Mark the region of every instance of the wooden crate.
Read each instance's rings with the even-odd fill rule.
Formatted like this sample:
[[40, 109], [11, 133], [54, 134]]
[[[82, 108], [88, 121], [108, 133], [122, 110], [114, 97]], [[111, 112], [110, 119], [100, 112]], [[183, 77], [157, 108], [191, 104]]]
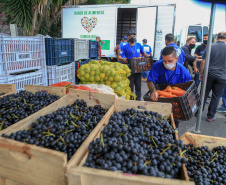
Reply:
[[[68, 183], [65, 177], [65, 172], [67, 165], [70, 165], [70, 163], [74, 157], [67, 163], [67, 155], [61, 152], [56, 151], [40, 147], [33, 145], [23, 143], [9, 139], [0, 137], [0, 182], [5, 185], [10, 185], [13, 181], [21, 185], [64, 185]], [[87, 103], [88, 106], [93, 106], [99, 104], [103, 107], [109, 109], [107, 113], [81, 146], [78, 150], [79, 154], [75, 156], [79, 156], [84, 157], [86, 151], [82, 151], [80, 148], [89, 147], [86, 143], [90, 143], [95, 137], [101, 128], [105, 121], [109, 116], [114, 109], [115, 96], [109, 95], [105, 95], [98, 93], [86, 91], [75, 91], [71, 90], [69, 94], [45, 108], [26, 118], [18, 124], [4, 130], [4, 133], [9, 134], [17, 131], [31, 128], [32, 123], [38, 119], [41, 116], [51, 113], [61, 107], [72, 104], [77, 99], [84, 99]], [[7, 184], [8, 180], [11, 183]]]
[[[214, 148], [218, 146], [226, 146], [226, 138], [225, 138], [210, 136], [195, 134], [187, 132], [186, 132], [179, 138], [183, 141], [184, 145], [193, 144], [198, 147], [207, 146], [211, 151]], [[184, 173], [187, 173], [187, 169], [185, 166], [184, 171]]]
[[[68, 185], [194, 185], [194, 183], [188, 181], [188, 177], [184, 172], [179, 175], [185, 175], [180, 179], [186, 179], [187, 181], [185, 181], [174, 179], [167, 179], [147, 176], [141, 175], [136, 175], [114, 172], [103, 170], [99, 170], [82, 166], [84, 164], [88, 155], [88, 146], [87, 148], [83, 148], [83, 152], [85, 149], [87, 152], [85, 156], [82, 161], [74, 160], [72, 165], [67, 170]], [[171, 120], [171, 124], [175, 129], [175, 125], [173, 117], [171, 113], [172, 108], [172, 104], [136, 101], [132, 101], [116, 100], [115, 112], [116, 111], [120, 112], [129, 108], [134, 108], [138, 110], [144, 111], [145, 110], [157, 112], [161, 114]], [[110, 116], [109, 116], [102, 128], [97, 135], [96, 138], [100, 137], [101, 130], [107, 125], [109, 120]], [[175, 139], [179, 139], [177, 133], [175, 133]], [[183, 172], [185, 164], [182, 169]]]
[[[29, 92], [34, 93], [41, 90], [46, 91], [47, 91], [53, 95], [56, 95], [61, 97], [61, 98], [66, 95], [66, 88], [64, 87], [55, 87], [45, 86], [29, 85], [25, 85], [25, 90]], [[23, 119], [7, 128], [8, 129], [9, 127], [9, 129], [24, 121], [27, 118]], [[1, 131], [0, 130], [0, 135], [5, 132], [4, 131], [5, 129]], [[13, 93], [9, 93], [2, 96], [6, 96], [10, 94], [14, 94]], [[34, 115], [32, 114], [30, 115], [28, 116], [30, 116]], [[48, 104], [47, 108], [49, 106]], [[14, 84], [9, 84], [12, 85]]]
[[186, 132], [179, 138], [183, 141], [184, 145], [193, 144], [199, 147], [206, 146], [211, 150], [216, 147], [219, 146], [226, 146], [226, 138], [225, 138], [210, 136], [195, 134], [187, 132]]
[[0, 98], [10, 94], [16, 93], [16, 91], [15, 84], [0, 84], [0, 93], [7, 93], [1, 96], [0, 97]]

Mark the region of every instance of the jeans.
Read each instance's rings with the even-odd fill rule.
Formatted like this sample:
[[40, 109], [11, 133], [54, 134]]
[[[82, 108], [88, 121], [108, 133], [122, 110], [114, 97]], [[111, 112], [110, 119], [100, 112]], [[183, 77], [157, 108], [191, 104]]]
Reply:
[[[212, 89], [212, 95], [210, 103], [208, 109], [207, 118], [209, 119], [213, 119], [217, 109], [219, 102], [219, 101], [222, 96], [226, 83], [226, 81], [222, 79], [220, 79], [214, 76], [209, 73], [208, 75], [206, 89], [204, 101], [204, 106], [205, 106], [206, 101], [209, 94]], [[204, 111], [204, 107], [203, 108]]]
[[[130, 85], [129, 85], [131, 89], [132, 92], [134, 92], [134, 84], [135, 86], [135, 93], [137, 97], [136, 99], [139, 100], [141, 100], [141, 73], [137, 73], [133, 74], [127, 78], [130, 80]], [[132, 96], [131, 99], [133, 99]]]
[[199, 77], [199, 73], [197, 74], [195, 74], [194, 79], [195, 82], [196, 84], [197, 89], [200, 83]]
[[150, 71], [144, 71], [146, 72], [142, 72], [142, 77], [144, 78], [148, 78], [148, 76]]
[[222, 97], [223, 104], [221, 106], [222, 109], [226, 110], [226, 87], [225, 85], [224, 91]]

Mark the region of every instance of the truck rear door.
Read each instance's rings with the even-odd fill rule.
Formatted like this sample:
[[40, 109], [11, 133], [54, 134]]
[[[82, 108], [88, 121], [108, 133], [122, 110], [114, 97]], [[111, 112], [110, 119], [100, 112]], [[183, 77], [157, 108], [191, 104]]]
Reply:
[[147, 39], [147, 44], [151, 46], [152, 52], [153, 54], [154, 46], [155, 37], [156, 25], [156, 21], [157, 7], [140, 7], [142, 8], [138, 8], [137, 15], [137, 42], [143, 43], [142, 42], [143, 39]]
[[168, 5], [164, 6], [158, 6], [157, 21], [155, 40], [155, 47], [153, 60], [159, 60], [161, 51], [165, 46], [165, 35], [169, 33], [170, 33], [174, 34], [175, 16], [175, 11], [176, 7], [173, 5]]

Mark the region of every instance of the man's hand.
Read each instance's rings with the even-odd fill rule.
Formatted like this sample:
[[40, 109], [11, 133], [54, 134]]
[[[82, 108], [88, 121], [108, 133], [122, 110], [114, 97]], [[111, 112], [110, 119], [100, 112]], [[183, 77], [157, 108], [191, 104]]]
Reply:
[[202, 60], [202, 56], [197, 56], [196, 59], [196, 61], [201, 63], [203, 59]]
[[199, 79], [202, 83], [203, 79], [203, 75], [199, 75]]
[[123, 58], [122, 60], [124, 63], [128, 63], [127, 58]]
[[194, 68], [194, 73], [197, 74], [199, 73], [199, 71], [197, 67]]
[[157, 91], [154, 91], [151, 95], [151, 99], [154, 101], [158, 101], [158, 98], [159, 96]]

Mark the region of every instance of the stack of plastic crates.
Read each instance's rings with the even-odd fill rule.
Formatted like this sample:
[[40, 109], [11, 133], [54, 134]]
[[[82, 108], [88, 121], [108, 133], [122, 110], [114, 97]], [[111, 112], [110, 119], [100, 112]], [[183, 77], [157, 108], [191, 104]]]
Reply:
[[75, 71], [74, 52], [74, 39], [64, 39], [46, 38], [45, 41], [46, 51], [46, 55], [47, 61], [46, 59], [47, 69], [47, 73], [48, 85], [49, 85], [63, 81], [71, 82], [74, 83], [75, 81], [75, 76], [74, 69]]
[[0, 34], [0, 84], [15, 84], [17, 91], [23, 90], [25, 84], [36, 85], [42, 85], [46, 86], [47, 84], [46, 58], [45, 55], [45, 39], [43, 35], [35, 36], [28, 36], [20, 37], [22, 36], [14, 37], [4, 34]]

